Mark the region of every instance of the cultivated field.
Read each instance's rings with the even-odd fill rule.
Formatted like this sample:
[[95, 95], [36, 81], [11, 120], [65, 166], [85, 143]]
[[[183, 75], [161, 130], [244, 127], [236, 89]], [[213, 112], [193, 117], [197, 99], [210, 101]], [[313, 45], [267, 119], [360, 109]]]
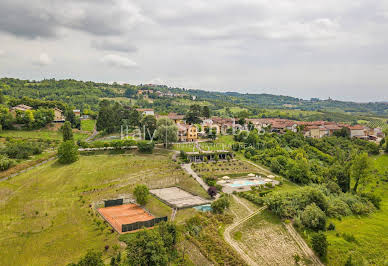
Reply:
[[255, 173], [260, 174], [260, 169], [259, 169], [253, 165], [248, 163], [244, 161], [236, 160], [232, 160], [230, 161], [225, 161], [213, 162], [193, 164], [193, 169], [199, 174], [204, 175], [208, 175], [210, 174], [218, 177], [222, 177], [223, 175], [236, 176], [246, 175], [250, 173]]
[[[352, 260], [358, 265], [386, 265], [388, 261], [388, 192], [388, 155], [381, 155], [374, 158], [375, 165], [379, 171], [380, 176], [380, 180], [376, 180], [369, 186], [368, 190], [373, 190], [382, 197], [381, 209], [366, 217], [358, 216], [343, 217], [341, 221], [333, 219], [331, 221], [336, 225], [336, 231], [327, 231], [328, 240], [330, 244], [328, 251], [328, 265], [344, 265], [349, 255], [352, 255]], [[355, 241], [351, 242], [345, 240], [342, 236], [344, 232], [353, 234]]]
[[[0, 237], [0, 265], [63, 265], [76, 260], [85, 253], [87, 249], [103, 250], [105, 245], [109, 245], [110, 249], [102, 255], [105, 258], [109, 257], [113, 245], [119, 245], [117, 234], [111, 232], [111, 228], [102, 221], [89, 205], [97, 201], [117, 197], [121, 194], [130, 194], [136, 184], [143, 183], [153, 188], [176, 185], [194, 193], [205, 195], [207, 194], [192, 178], [188, 177], [178, 165], [170, 161], [167, 154], [161, 153], [147, 155], [135, 154], [81, 156], [80, 160], [70, 165], [61, 165], [54, 161], [41, 166], [6, 181], [0, 182], [0, 220], [1, 224]], [[171, 209], [156, 199], [152, 198], [146, 206], [155, 216], [170, 215]]]
[[269, 211], [265, 210], [237, 227], [232, 231], [233, 239], [237, 242], [239, 247], [253, 260], [259, 265], [293, 265], [294, 261], [293, 255], [298, 254], [302, 259], [299, 265], [308, 265], [310, 262], [310, 258], [308, 258], [295, 240], [294, 240], [285, 227], [278, 218]]

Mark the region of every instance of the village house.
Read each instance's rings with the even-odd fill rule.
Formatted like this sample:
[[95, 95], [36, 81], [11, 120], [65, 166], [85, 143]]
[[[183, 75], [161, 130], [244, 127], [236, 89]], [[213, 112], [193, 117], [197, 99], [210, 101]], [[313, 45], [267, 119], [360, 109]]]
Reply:
[[10, 112], [13, 117], [16, 117], [16, 113], [17, 111], [21, 111], [26, 112], [24, 111], [32, 110], [33, 108], [29, 106], [22, 104], [20, 104], [16, 106], [10, 108]]
[[178, 141], [183, 142], [192, 142], [197, 140], [198, 138], [198, 132], [197, 127], [193, 125], [179, 124], [178, 125]]
[[358, 138], [364, 137], [368, 134], [365, 133], [367, 133], [365, 127], [361, 125], [353, 125], [355, 126], [350, 126], [349, 128], [350, 132], [350, 136], [351, 138], [356, 137], [360, 137]]
[[78, 109], [74, 109], [73, 112], [76, 117], [80, 117], [81, 115], [81, 111]]
[[62, 123], [60, 122], [65, 122], [65, 116], [63, 114], [62, 110], [58, 108], [55, 108], [53, 109], [54, 113], [54, 118], [53, 122]]
[[151, 109], [145, 108], [146, 109], [137, 108], [139, 109], [135, 109], [143, 115], [150, 115], [154, 116], [155, 115], [154, 110], [155, 109]]
[[179, 115], [175, 113], [169, 113], [167, 117], [172, 120], [173, 120], [175, 124], [183, 124], [187, 121], [184, 120], [184, 115]]

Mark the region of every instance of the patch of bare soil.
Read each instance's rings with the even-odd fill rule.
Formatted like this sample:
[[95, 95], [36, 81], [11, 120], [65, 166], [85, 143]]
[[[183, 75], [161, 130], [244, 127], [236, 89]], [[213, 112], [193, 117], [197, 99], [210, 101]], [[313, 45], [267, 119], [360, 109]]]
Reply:
[[313, 265], [312, 260], [299, 245], [289, 233], [280, 220], [268, 211], [263, 211], [263, 212], [235, 228], [233, 232], [239, 231], [242, 233], [241, 240], [237, 242], [240, 248], [259, 265], [294, 265], [294, 257], [297, 253], [301, 259], [299, 265]]

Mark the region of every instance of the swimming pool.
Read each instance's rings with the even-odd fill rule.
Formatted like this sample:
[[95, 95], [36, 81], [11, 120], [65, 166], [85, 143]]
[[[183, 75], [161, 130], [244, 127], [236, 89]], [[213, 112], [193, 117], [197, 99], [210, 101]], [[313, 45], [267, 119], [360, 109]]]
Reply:
[[236, 181], [235, 183], [229, 184], [227, 185], [231, 187], [236, 187], [249, 186], [262, 185], [266, 183], [264, 181], [256, 180], [252, 181], [248, 180], [243, 180], [245, 181]]
[[206, 205], [202, 205], [194, 207], [195, 209], [203, 212], [212, 211], [211, 205], [209, 204], [204, 204]]

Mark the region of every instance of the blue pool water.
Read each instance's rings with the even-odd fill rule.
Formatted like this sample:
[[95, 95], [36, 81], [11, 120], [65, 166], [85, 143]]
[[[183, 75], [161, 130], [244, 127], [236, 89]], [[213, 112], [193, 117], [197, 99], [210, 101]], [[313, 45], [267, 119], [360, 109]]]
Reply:
[[249, 180], [245, 181], [241, 183], [237, 183], [229, 184], [230, 187], [240, 187], [245, 186], [262, 185], [266, 183], [263, 181], [247, 181]]
[[204, 204], [206, 205], [202, 205], [194, 207], [195, 209], [203, 212], [209, 211], [213, 210], [212, 209], [210, 204]]

